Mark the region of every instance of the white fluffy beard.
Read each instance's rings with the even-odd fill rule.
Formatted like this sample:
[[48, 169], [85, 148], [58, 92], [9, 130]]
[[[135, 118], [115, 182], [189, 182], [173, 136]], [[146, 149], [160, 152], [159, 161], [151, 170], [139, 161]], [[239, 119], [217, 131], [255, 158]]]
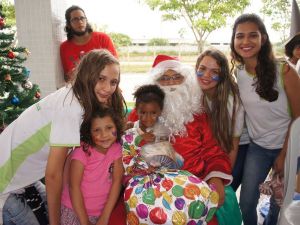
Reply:
[[200, 113], [202, 109], [200, 102], [201, 90], [198, 86], [198, 84], [185, 81], [184, 80], [183, 84], [171, 86], [159, 86], [164, 90], [165, 94], [164, 105], [163, 111], [161, 117], [163, 123], [170, 131], [171, 135], [178, 135], [182, 136], [186, 135], [186, 129], [185, 125], [190, 122], [194, 120], [193, 114]]

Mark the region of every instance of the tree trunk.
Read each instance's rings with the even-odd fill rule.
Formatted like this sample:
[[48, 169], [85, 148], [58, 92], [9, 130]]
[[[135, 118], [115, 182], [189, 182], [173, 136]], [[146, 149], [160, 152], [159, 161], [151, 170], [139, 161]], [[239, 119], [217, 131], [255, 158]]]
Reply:
[[201, 54], [203, 50], [203, 43], [200, 39], [200, 41], [197, 41], [198, 53]]

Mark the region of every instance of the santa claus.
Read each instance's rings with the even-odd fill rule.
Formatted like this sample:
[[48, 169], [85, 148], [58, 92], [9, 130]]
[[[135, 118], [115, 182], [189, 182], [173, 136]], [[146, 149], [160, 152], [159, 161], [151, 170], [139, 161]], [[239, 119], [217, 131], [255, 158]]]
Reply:
[[[204, 180], [209, 184], [213, 184], [220, 196], [219, 205], [223, 204], [225, 195], [224, 192], [224, 185], [228, 185], [232, 180], [230, 163], [227, 154], [222, 150], [213, 136], [209, 124], [208, 118], [201, 105], [201, 91], [197, 83], [195, 73], [192, 67], [185, 65], [178, 60], [178, 58], [165, 55], [158, 55], [155, 59], [149, 75], [149, 79], [148, 83], [153, 83], [158, 85], [164, 90], [165, 94], [164, 106], [161, 118], [165, 127], [169, 129], [171, 135], [170, 139], [176, 152], [182, 156], [184, 160], [184, 164], [181, 169], [186, 170]], [[128, 121], [135, 122], [138, 118], [134, 109], [128, 117]], [[216, 218], [208, 224], [218, 224]]]

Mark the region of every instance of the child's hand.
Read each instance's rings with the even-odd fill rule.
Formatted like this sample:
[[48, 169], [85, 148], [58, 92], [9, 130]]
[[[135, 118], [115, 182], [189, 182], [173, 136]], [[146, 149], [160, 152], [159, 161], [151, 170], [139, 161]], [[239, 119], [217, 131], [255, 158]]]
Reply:
[[109, 221], [109, 217], [106, 216], [102, 214], [98, 220], [96, 224], [97, 225], [107, 225]]
[[134, 124], [133, 122], [129, 121], [125, 124], [125, 130], [127, 130], [131, 128], [133, 128]]
[[155, 134], [154, 136], [153, 131], [149, 131], [151, 132], [145, 132], [145, 133], [141, 135], [142, 139], [147, 143], [150, 143], [155, 141]]
[[217, 193], [219, 194], [219, 200], [218, 207], [220, 207], [224, 204], [225, 196], [225, 192], [224, 185], [222, 179], [215, 177], [214, 177], [208, 180], [208, 182], [209, 185], [214, 185], [215, 188]]
[[150, 165], [149, 164], [149, 168], [147, 170], [148, 173], [152, 173], [156, 171], [157, 169], [158, 168]]

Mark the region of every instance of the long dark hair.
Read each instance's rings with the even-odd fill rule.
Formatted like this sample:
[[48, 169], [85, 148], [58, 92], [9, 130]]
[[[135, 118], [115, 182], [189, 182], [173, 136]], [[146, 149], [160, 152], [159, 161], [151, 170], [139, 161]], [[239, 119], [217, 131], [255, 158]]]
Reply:
[[[226, 152], [230, 152], [233, 148], [232, 138], [234, 134], [234, 130], [236, 118], [236, 113], [238, 108], [241, 104], [238, 88], [233, 76], [230, 72], [227, 57], [220, 51], [215, 49], [205, 50], [198, 58], [195, 67], [196, 71], [197, 71], [203, 58], [206, 56], [209, 56], [216, 60], [217, 63], [220, 68], [220, 73], [218, 74], [220, 78], [216, 87], [216, 90], [213, 95], [211, 100], [212, 104], [211, 109], [208, 105], [206, 98], [205, 99], [206, 94], [204, 92], [203, 95], [202, 102], [208, 115], [209, 116], [213, 134], [221, 146]], [[231, 94], [233, 98], [233, 107], [232, 114], [231, 116], [227, 106]]]
[[[65, 31], [67, 35], [67, 39], [70, 40], [74, 37], [74, 33], [72, 28], [71, 25], [71, 13], [76, 10], [80, 10], [81, 11], [85, 14], [84, 10], [80, 7], [75, 5], [73, 5], [67, 9], [65, 13], [65, 16], [66, 24], [64, 28]], [[89, 33], [93, 32], [93, 30], [90, 24], [87, 21], [86, 26], [86, 31]]]
[[234, 66], [235, 62], [242, 64], [244, 64], [243, 58], [238, 54], [234, 48], [234, 43], [236, 31], [238, 25], [243, 23], [250, 22], [256, 24], [261, 34], [264, 39], [263, 43], [257, 57], [257, 64], [255, 68], [256, 73], [255, 82], [252, 86], [255, 86], [256, 93], [262, 98], [270, 102], [277, 100], [279, 92], [273, 87], [276, 82], [276, 67], [275, 58], [272, 50], [272, 46], [265, 26], [263, 22], [259, 16], [255, 14], [243, 14], [238, 17], [235, 21], [231, 38], [231, 44], [230, 44], [232, 59], [232, 63]]
[[[95, 95], [94, 90], [95, 85], [98, 81], [100, 72], [108, 65], [114, 64], [119, 65], [118, 60], [108, 51], [104, 49], [97, 49], [91, 51], [84, 56], [81, 60], [75, 71], [75, 82], [73, 85], [73, 92], [76, 98], [77, 98], [84, 109], [83, 121], [89, 121], [93, 112], [94, 112], [97, 107], [104, 107], [102, 103], [100, 103]], [[113, 93], [109, 102], [109, 107], [111, 107], [116, 114], [121, 117], [125, 117], [125, 112], [126, 104], [124, 99], [119, 88], [119, 82], [114, 93]]]
[[97, 118], [103, 118], [107, 116], [111, 118], [113, 121], [116, 127], [116, 133], [117, 131], [116, 138], [117, 136], [116, 141], [119, 142], [121, 141], [121, 137], [123, 133], [124, 129], [123, 117], [121, 117], [117, 114], [111, 109], [106, 107], [100, 107], [95, 109], [95, 110], [92, 114], [90, 120], [86, 121], [85, 121], [81, 124], [80, 133], [80, 138], [84, 143], [83, 150], [89, 154], [88, 149], [89, 146], [94, 146], [94, 144], [91, 135], [91, 129], [93, 120]]

